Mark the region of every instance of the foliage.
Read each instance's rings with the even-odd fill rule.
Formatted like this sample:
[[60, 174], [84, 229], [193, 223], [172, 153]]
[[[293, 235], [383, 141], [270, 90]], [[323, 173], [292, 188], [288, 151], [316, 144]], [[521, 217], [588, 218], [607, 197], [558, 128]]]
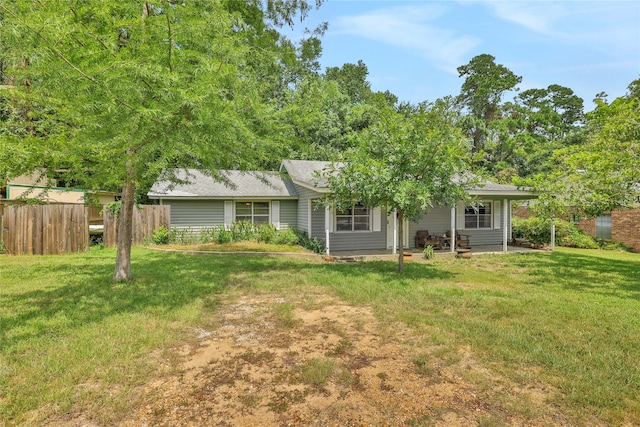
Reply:
[[[402, 241], [402, 223], [404, 219], [415, 221], [435, 206], [453, 206], [459, 201], [467, 198], [467, 190], [478, 178], [469, 173], [469, 156], [465, 139], [455, 124], [457, 114], [449, 98], [428, 104], [424, 103], [417, 106], [405, 105], [396, 108], [382, 102], [377, 105], [377, 117], [373, 124], [354, 135], [357, 145], [343, 154], [342, 162], [332, 164], [324, 174], [332, 190], [325, 201], [337, 209], [350, 209], [356, 201], [370, 207], [382, 207], [391, 212], [397, 210], [400, 227], [398, 241]], [[399, 271], [403, 270], [402, 247], [399, 256]]]
[[[516, 238], [523, 238], [529, 242], [535, 244], [549, 244], [551, 240], [551, 221], [549, 218], [533, 217], [525, 219], [514, 217], [512, 225], [513, 227], [513, 236]], [[585, 234], [577, 227], [573, 223], [559, 219], [555, 219], [555, 245], [588, 249], [595, 249], [599, 247], [595, 239]]]
[[103, 207], [103, 211], [105, 209], [109, 212], [115, 217], [113, 218], [117, 218], [121, 210], [122, 205], [121, 201], [116, 201], [106, 203]]
[[608, 104], [602, 99], [598, 99], [596, 109], [586, 115], [587, 143], [567, 147], [557, 151], [554, 155], [554, 160], [557, 166], [550, 172], [533, 177], [527, 182], [540, 196], [538, 206], [540, 213], [547, 216], [564, 212], [569, 207], [592, 217], [620, 208], [634, 208], [640, 203], [640, 133], [640, 97], [635, 89], [640, 81], [636, 80], [630, 84], [628, 94]]
[[211, 242], [219, 244], [247, 241], [252, 241], [269, 244], [294, 246], [297, 245], [313, 251], [320, 254], [324, 253], [325, 249], [324, 245], [315, 238], [311, 239], [303, 232], [295, 229], [277, 230], [272, 224], [266, 223], [256, 226], [249, 222], [234, 222], [228, 228], [224, 226], [217, 226], [195, 230], [188, 228], [173, 228], [169, 234], [169, 243], [181, 245], [193, 245], [209, 243]]
[[273, 25], [291, 24], [298, 13], [304, 18], [310, 7], [307, 1], [289, 0], [262, 2], [223, 2], [219, 0], [149, 3], [115, 1], [46, 1], [8, 0], [0, 3], [3, 24], [0, 28], [0, 40], [4, 48], [5, 76], [16, 84], [5, 92], [6, 99], [22, 113], [14, 116], [12, 122], [3, 126], [1, 150], [2, 177], [36, 166], [68, 169], [69, 178], [89, 189], [122, 190], [122, 220], [118, 224], [118, 252], [113, 280], [130, 280], [130, 258], [133, 204], [137, 188], [154, 181], [163, 170], [173, 171], [176, 165], [207, 170], [217, 179], [219, 169], [249, 168], [276, 152], [262, 135], [270, 113], [267, 103], [273, 92], [273, 84], [264, 80], [273, 72], [281, 72], [283, 46], [292, 46], [273, 29]]
[[465, 122], [467, 131], [473, 140], [472, 151], [476, 153], [483, 151], [489, 124], [500, 117], [500, 103], [505, 92], [515, 89], [522, 79], [503, 65], [495, 63], [495, 57], [488, 54], [481, 54], [471, 59], [468, 64], [458, 67], [459, 77], [466, 77], [462, 85], [460, 94], [457, 98], [458, 103], [467, 109], [469, 113]]
[[423, 253], [423, 259], [428, 260], [432, 259], [435, 255], [434, 249], [432, 245], [428, 245], [424, 248]]
[[326, 248], [322, 242], [315, 237], [309, 238], [306, 232], [298, 230], [294, 230], [295, 234], [297, 235], [299, 244], [305, 248], [319, 254], [323, 254], [326, 252]]
[[152, 240], [154, 244], [159, 245], [165, 245], [169, 243], [170, 233], [168, 229], [163, 225], [161, 225], [161, 226], [154, 230], [152, 234]]

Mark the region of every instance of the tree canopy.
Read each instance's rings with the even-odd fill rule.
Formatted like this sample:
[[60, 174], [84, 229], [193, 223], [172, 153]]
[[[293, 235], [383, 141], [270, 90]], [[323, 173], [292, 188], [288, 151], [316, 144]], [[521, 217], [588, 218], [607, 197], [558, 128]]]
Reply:
[[305, 0], [289, 0], [243, 3], [245, 9], [238, 11], [236, 2], [215, 0], [142, 2], [101, 1], [39, 1], [9, 0], [0, 4], [3, 22], [0, 38], [4, 47], [5, 76], [13, 83], [4, 96], [20, 111], [11, 123], [3, 124], [2, 141], [3, 176], [16, 175], [38, 166], [67, 168], [71, 178], [92, 189], [122, 189], [122, 206], [118, 229], [118, 250], [114, 280], [130, 279], [131, 216], [136, 188], [157, 178], [161, 171], [181, 167], [194, 167], [205, 170], [220, 180], [219, 169], [249, 168], [270, 155], [269, 139], [260, 137], [260, 130], [267, 121], [269, 109], [264, 101], [273, 90], [273, 82], [266, 79], [281, 63], [281, 38], [269, 30], [269, 26], [290, 23], [296, 15], [308, 12], [310, 6]]
[[597, 107], [586, 115], [586, 140], [585, 144], [569, 146], [556, 151], [554, 155], [556, 167], [548, 173], [538, 175], [531, 181], [540, 193], [542, 198], [542, 207], [547, 206], [555, 212], [563, 211], [568, 207], [591, 216], [596, 216], [620, 208], [630, 208], [640, 206], [640, 116], [640, 91], [637, 90], [640, 80], [636, 80], [629, 85], [628, 93], [610, 103], [601, 98], [597, 100]]
[[[341, 161], [328, 170], [327, 179], [332, 190], [328, 201], [338, 209], [347, 209], [357, 202], [373, 207], [378, 206], [398, 214], [398, 241], [402, 242], [402, 224], [404, 219], [415, 221], [435, 206], [454, 206], [458, 201], [466, 199], [468, 187], [476, 178], [468, 173], [470, 161], [466, 140], [460, 129], [455, 126], [458, 112], [453, 108], [451, 98], [429, 103], [423, 103], [416, 106], [404, 105], [400, 109], [381, 101], [376, 107], [377, 119], [367, 128], [353, 136], [357, 140], [353, 148], [344, 152]], [[399, 271], [403, 270], [402, 244], [400, 244]]]

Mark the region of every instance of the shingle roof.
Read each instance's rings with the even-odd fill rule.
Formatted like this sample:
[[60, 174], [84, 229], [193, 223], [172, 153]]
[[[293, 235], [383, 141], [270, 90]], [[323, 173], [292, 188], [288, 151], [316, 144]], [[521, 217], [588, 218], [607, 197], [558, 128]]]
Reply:
[[158, 179], [147, 194], [151, 198], [191, 197], [198, 198], [232, 198], [255, 197], [283, 198], [298, 197], [291, 181], [284, 179], [276, 172], [249, 172], [233, 170], [227, 170], [219, 171], [220, 176], [227, 182], [222, 182], [199, 170], [193, 169], [179, 169], [174, 171], [176, 177], [185, 183], [175, 184], [168, 180]]
[[328, 181], [316, 173], [320, 173], [329, 166], [332, 162], [324, 161], [302, 160], [283, 160], [281, 166], [281, 170], [284, 168], [289, 175], [295, 182], [305, 184], [309, 186], [320, 188], [328, 188]]
[[[173, 171], [178, 179], [185, 182], [176, 184], [168, 180], [158, 180], [152, 187], [148, 194], [149, 198], [169, 198], [176, 197], [199, 198], [281, 198], [298, 197], [292, 180], [298, 184], [316, 189], [322, 193], [329, 189], [327, 180], [317, 175], [330, 166], [331, 162], [325, 161], [295, 160], [282, 160], [281, 171], [286, 171], [291, 180], [282, 177], [278, 172], [250, 172], [233, 170], [219, 171], [220, 177], [227, 182], [222, 181], [195, 169], [177, 169]], [[485, 180], [478, 186], [469, 190], [471, 194], [480, 196], [507, 195], [519, 198], [529, 198], [534, 195], [530, 191], [521, 189], [512, 185], [499, 184], [494, 182]]]
[[[303, 184], [320, 189], [327, 189], [329, 186], [326, 179], [319, 177], [317, 173], [320, 173], [329, 166], [332, 162], [324, 161], [294, 160], [282, 160], [281, 170], [284, 168], [294, 182]], [[512, 195], [520, 194], [528, 196], [532, 194], [529, 191], [520, 189], [512, 185], [499, 184], [485, 179], [480, 185], [470, 189], [471, 194], [477, 193], [482, 194], [493, 193], [497, 194], [506, 192]]]

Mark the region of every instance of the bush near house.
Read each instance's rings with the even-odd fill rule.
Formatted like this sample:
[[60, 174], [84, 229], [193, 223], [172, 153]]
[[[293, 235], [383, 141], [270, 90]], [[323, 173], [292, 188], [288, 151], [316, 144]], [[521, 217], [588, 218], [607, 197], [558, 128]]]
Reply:
[[[533, 244], [548, 244], [551, 239], [551, 220], [538, 217], [533, 217], [526, 219], [514, 217], [512, 221], [514, 238], [523, 238]], [[585, 234], [572, 223], [565, 220], [555, 219], [555, 244], [561, 246], [589, 249], [595, 249], [600, 247], [595, 239]]]
[[[216, 226], [197, 230], [173, 228], [169, 233], [166, 243], [163, 239], [162, 244], [167, 243], [183, 245], [191, 245], [213, 243], [221, 244], [248, 241], [277, 245], [301, 246], [316, 253], [324, 253], [325, 249], [324, 245], [317, 238], [309, 238], [306, 233], [295, 229], [277, 230], [272, 224], [266, 223], [256, 226], [248, 221], [233, 222], [228, 228], [221, 226]], [[161, 244], [160, 242], [155, 240], [156, 235], [164, 237], [164, 232], [157, 229], [154, 235], [154, 243]]]

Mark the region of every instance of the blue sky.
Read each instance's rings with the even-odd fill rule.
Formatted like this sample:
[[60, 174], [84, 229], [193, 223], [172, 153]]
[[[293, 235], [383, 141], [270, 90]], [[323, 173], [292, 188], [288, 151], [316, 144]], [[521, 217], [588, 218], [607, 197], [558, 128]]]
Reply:
[[[625, 94], [628, 83], [640, 77], [640, 1], [546, 1], [434, 1], [424, 0], [402, 1], [328, 0], [292, 32], [283, 32], [294, 41], [304, 27], [312, 28], [319, 22], [328, 22], [330, 27], [323, 38], [322, 69], [363, 60], [369, 71], [369, 80], [376, 91], [389, 90], [403, 101], [418, 102], [458, 94], [463, 81], [458, 75], [456, 67], [467, 64], [475, 55], [487, 53], [523, 79], [519, 89], [545, 88], [551, 84], [559, 84], [570, 88], [585, 101], [586, 111], [593, 108], [593, 99], [598, 92], [607, 92], [610, 101]], [[505, 100], [511, 100], [514, 94], [509, 94]]]

